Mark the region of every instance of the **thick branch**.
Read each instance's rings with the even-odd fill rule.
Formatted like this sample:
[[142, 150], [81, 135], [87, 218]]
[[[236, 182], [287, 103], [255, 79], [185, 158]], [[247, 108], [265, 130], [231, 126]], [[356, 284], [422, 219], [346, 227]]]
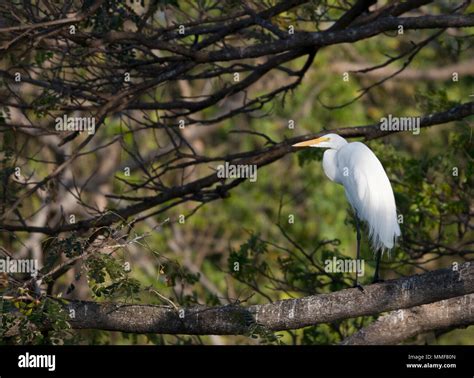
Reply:
[[344, 340], [341, 344], [345, 345], [396, 344], [422, 333], [438, 330], [443, 330], [468, 326], [474, 324], [474, 294], [470, 294], [463, 296], [449, 299], [408, 309], [394, 311], [377, 319], [375, 322], [357, 332]]
[[200, 62], [209, 62], [224, 61], [248, 58], [254, 58], [266, 55], [277, 54], [286, 51], [305, 47], [324, 46], [346, 43], [353, 43], [389, 31], [397, 30], [402, 26], [404, 30], [419, 29], [426, 29], [456, 27], [458, 28], [474, 26], [474, 14], [466, 15], [452, 15], [409, 17], [401, 18], [389, 17], [385, 17], [375, 21], [367, 25], [336, 31], [310, 32], [301, 32], [290, 38], [262, 45], [258, 45], [242, 48], [230, 48], [219, 51], [205, 52], [198, 52], [194, 55], [194, 59]]
[[137, 333], [194, 334], [248, 334], [257, 324], [267, 329], [277, 331], [295, 329], [317, 324], [331, 322], [361, 316], [374, 315], [382, 312], [408, 308], [459, 296], [474, 293], [474, 264], [465, 263], [456, 271], [444, 269], [367, 286], [361, 291], [355, 288], [343, 290], [334, 293], [315, 295], [298, 299], [284, 300], [262, 305], [255, 305], [247, 307], [232, 305], [216, 307], [196, 307], [185, 309], [181, 312], [166, 306], [100, 303], [81, 301], [70, 302], [68, 309], [74, 316], [71, 320], [72, 327], [76, 329], [97, 329]]

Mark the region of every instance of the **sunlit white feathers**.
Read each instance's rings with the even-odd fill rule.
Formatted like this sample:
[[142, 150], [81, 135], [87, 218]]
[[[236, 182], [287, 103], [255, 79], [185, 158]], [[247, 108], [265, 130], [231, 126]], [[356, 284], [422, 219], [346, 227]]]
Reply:
[[343, 138], [336, 134], [327, 134], [320, 138], [293, 145], [299, 147], [308, 146], [312, 147], [329, 148], [324, 152], [323, 161], [323, 170], [329, 179], [344, 186], [346, 196], [358, 218], [367, 223], [369, 231], [369, 237], [374, 250], [391, 250], [394, 246], [396, 240], [401, 234], [397, 218], [395, 199], [391, 185], [383, 166], [373, 152], [364, 144], [360, 142], [349, 143]]

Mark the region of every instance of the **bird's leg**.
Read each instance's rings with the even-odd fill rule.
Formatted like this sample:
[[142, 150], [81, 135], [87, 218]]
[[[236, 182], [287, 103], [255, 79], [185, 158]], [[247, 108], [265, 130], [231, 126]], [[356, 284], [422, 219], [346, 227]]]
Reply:
[[[359, 261], [360, 257], [360, 247], [361, 235], [360, 231], [359, 220], [356, 213], [355, 217], [356, 231], [357, 238], [356, 255], [356, 267], [357, 265], [357, 261]], [[357, 270], [355, 274], [356, 274], [354, 287], [356, 287], [363, 291], [363, 289], [361, 285], [359, 285], [358, 280], [358, 274]]]
[[381, 249], [378, 249], [376, 259], [376, 264], [374, 276], [373, 281], [373, 283], [380, 282], [379, 275], [379, 270], [381, 255]]

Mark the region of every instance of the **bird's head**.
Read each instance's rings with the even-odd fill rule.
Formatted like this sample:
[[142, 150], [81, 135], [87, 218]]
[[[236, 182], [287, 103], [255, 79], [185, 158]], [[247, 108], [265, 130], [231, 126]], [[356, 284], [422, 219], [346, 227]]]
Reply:
[[314, 147], [323, 148], [338, 149], [347, 143], [347, 141], [339, 135], [331, 133], [332, 134], [327, 134], [318, 138], [309, 140], [294, 144], [293, 147]]

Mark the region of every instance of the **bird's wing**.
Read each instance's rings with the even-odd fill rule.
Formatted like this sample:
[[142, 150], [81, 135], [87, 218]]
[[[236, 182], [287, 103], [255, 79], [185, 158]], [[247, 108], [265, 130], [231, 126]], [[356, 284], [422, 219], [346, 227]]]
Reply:
[[365, 144], [358, 142], [348, 144], [340, 149], [337, 155], [337, 163], [341, 182], [345, 189], [347, 197], [358, 217], [368, 223], [370, 235], [374, 249], [383, 248], [392, 248], [396, 237], [400, 235], [399, 225], [397, 221], [395, 200], [390, 182], [381, 163], [372, 151]]

